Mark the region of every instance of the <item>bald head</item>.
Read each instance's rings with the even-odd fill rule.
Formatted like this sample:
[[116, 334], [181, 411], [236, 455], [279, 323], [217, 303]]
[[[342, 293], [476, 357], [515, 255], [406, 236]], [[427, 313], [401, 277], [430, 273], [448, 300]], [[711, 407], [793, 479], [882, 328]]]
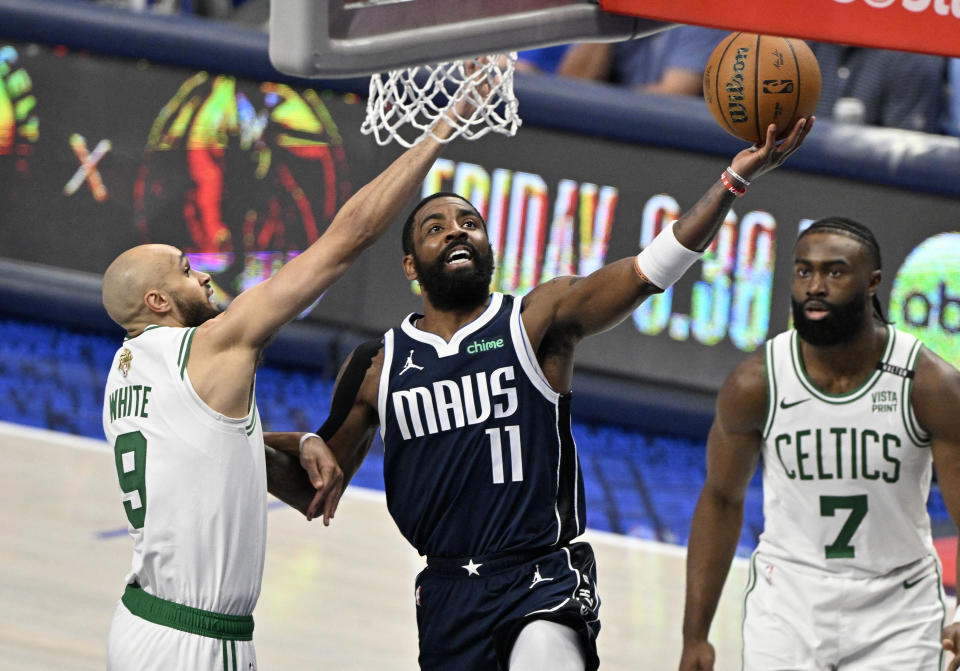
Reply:
[[166, 274], [179, 263], [182, 253], [175, 247], [159, 244], [146, 244], [129, 249], [118, 256], [109, 266], [104, 274], [102, 292], [103, 305], [111, 319], [129, 331], [137, 322], [148, 318], [149, 312], [144, 303], [144, 296], [151, 289], [163, 287]]

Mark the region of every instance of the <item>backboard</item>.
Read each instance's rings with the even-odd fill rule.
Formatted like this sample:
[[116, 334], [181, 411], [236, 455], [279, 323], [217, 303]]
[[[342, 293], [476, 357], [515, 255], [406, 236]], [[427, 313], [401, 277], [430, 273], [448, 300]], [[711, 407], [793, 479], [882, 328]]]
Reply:
[[614, 41], [634, 38], [671, 27], [671, 23], [604, 12], [594, 0], [486, 0], [482, 2], [449, 0], [272, 0], [270, 9], [269, 59], [279, 71], [292, 75], [321, 78], [349, 77], [484, 54], [495, 53], [580, 41]]

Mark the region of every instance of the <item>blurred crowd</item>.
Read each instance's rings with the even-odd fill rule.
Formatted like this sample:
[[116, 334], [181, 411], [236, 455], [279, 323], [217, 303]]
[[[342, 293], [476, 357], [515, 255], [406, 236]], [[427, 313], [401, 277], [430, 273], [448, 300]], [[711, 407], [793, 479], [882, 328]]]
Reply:
[[[862, 124], [960, 136], [960, 59], [922, 54], [812, 42], [808, 43], [819, 61], [822, 77], [822, 90], [816, 114], [821, 118], [843, 123]], [[656, 94], [698, 96], [702, 93], [702, 74], [713, 48], [730, 32], [691, 26], [680, 26], [636, 40], [616, 43], [586, 43], [553, 47], [520, 52], [517, 67], [522, 71], [599, 81]]]
[[[808, 42], [819, 61], [822, 77], [822, 90], [816, 114], [819, 118], [843, 123], [879, 126], [960, 136], [960, 59], [914, 53]], [[730, 32], [693, 26], [679, 26], [636, 40], [614, 43], [583, 43], [542, 48], [520, 52], [517, 67], [519, 71], [603, 82], [660, 95], [700, 96], [703, 69], [713, 49]], [[97, 0], [102, 3], [161, 13], [190, 13], [267, 28], [270, 3], [265, 0]]]

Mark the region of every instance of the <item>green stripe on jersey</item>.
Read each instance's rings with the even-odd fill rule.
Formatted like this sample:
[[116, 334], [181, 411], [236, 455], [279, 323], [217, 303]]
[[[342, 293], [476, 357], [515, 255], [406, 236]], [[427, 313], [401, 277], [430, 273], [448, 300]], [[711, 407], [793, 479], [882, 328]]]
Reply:
[[774, 422], [774, 417], [776, 413], [777, 389], [774, 360], [774, 352], [773, 339], [767, 341], [765, 349], [765, 370], [767, 382], [767, 407], [766, 420], [763, 426], [762, 432], [762, 436], [765, 441], [768, 438]]
[[[914, 379], [910, 377], [904, 377], [901, 386], [900, 406], [902, 419], [905, 431], [912, 442], [919, 447], [928, 447], [930, 443], [930, 437], [919, 425], [912, 409], [911, 395]], [[905, 366], [908, 370], [915, 371], [916, 362], [922, 347], [922, 342], [917, 340], [913, 345], [907, 358]]]
[[[756, 586], [757, 582], [756, 557], [755, 551], [750, 558], [750, 566], [747, 585], [744, 593], [743, 602], [741, 626], [741, 643], [743, 644], [745, 629], [745, 624], [747, 612], [747, 602], [750, 594]], [[743, 656], [741, 656], [741, 671], [743, 671]]]
[[198, 327], [192, 327], [186, 332], [181, 343], [180, 354], [178, 358], [178, 362], [180, 369], [180, 376], [183, 380], [186, 366], [189, 358], [190, 349], [192, 345], [192, 341]]

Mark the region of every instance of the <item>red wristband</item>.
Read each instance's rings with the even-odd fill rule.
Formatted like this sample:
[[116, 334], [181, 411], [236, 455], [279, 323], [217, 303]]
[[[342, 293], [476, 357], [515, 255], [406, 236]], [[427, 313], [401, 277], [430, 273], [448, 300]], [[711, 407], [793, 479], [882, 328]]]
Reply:
[[727, 178], [726, 169], [721, 175], [721, 180], [726, 189], [730, 192], [737, 197], [741, 197], [745, 194], [746, 190], [745, 188], [738, 189], [731, 181], [728, 177]]

